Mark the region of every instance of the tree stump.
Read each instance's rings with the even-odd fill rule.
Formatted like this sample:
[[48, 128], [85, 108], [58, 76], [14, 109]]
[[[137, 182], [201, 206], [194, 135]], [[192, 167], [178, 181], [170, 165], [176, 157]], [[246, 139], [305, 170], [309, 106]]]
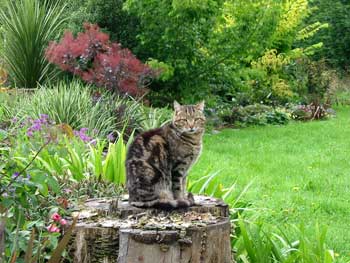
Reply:
[[156, 209], [141, 209], [129, 205], [127, 199], [91, 199], [84, 203], [74, 214], [79, 217], [73, 236], [70, 253], [75, 263], [93, 263], [97, 262], [110, 263], [186, 263], [232, 263], [231, 253], [230, 236], [231, 229], [228, 206], [220, 200], [203, 196], [195, 196], [196, 205], [186, 209], [179, 209], [171, 211], [164, 211]]

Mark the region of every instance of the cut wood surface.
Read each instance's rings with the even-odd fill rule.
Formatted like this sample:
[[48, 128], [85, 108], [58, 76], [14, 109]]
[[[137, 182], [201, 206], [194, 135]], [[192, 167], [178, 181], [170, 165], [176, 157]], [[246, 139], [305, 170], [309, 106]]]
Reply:
[[74, 214], [79, 216], [79, 220], [75, 229], [75, 233], [70, 252], [76, 263], [91, 263], [100, 262], [109, 263], [113, 262], [124, 263], [136, 263], [140, 262], [147, 263], [184, 263], [229, 263], [234, 262], [231, 256], [230, 235], [231, 229], [228, 206], [220, 200], [203, 196], [195, 196], [196, 205], [187, 209], [179, 209], [168, 212], [156, 209], [141, 209], [129, 205], [127, 199], [108, 199], [104, 198], [87, 200]]

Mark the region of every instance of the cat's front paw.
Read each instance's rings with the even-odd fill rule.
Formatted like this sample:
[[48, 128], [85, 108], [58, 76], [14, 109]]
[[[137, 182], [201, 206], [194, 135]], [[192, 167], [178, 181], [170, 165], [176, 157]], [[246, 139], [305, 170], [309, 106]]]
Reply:
[[187, 196], [187, 198], [180, 198], [176, 199], [177, 205], [177, 207], [181, 208], [185, 208], [193, 206], [195, 203], [194, 198], [192, 193], [188, 193]]
[[190, 207], [191, 206], [195, 205], [195, 202], [194, 197], [192, 193], [188, 193], [187, 198], [187, 199], [190, 203]]

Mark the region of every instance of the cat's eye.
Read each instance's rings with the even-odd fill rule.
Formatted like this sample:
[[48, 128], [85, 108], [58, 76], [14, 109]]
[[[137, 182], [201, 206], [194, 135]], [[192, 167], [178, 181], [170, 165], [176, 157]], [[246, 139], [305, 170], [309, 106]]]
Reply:
[[180, 120], [176, 120], [176, 124], [177, 123], [181, 125], [183, 125], [187, 123], [187, 120], [185, 119], [178, 119]]

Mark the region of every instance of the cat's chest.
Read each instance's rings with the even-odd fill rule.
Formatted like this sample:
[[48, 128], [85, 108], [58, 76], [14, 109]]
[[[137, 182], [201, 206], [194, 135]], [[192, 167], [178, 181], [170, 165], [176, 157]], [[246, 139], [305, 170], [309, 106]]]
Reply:
[[175, 162], [185, 162], [189, 164], [190, 164], [196, 160], [200, 154], [201, 152], [201, 148], [202, 148], [201, 144], [197, 145], [179, 144], [178, 144], [174, 150], [172, 155]]

